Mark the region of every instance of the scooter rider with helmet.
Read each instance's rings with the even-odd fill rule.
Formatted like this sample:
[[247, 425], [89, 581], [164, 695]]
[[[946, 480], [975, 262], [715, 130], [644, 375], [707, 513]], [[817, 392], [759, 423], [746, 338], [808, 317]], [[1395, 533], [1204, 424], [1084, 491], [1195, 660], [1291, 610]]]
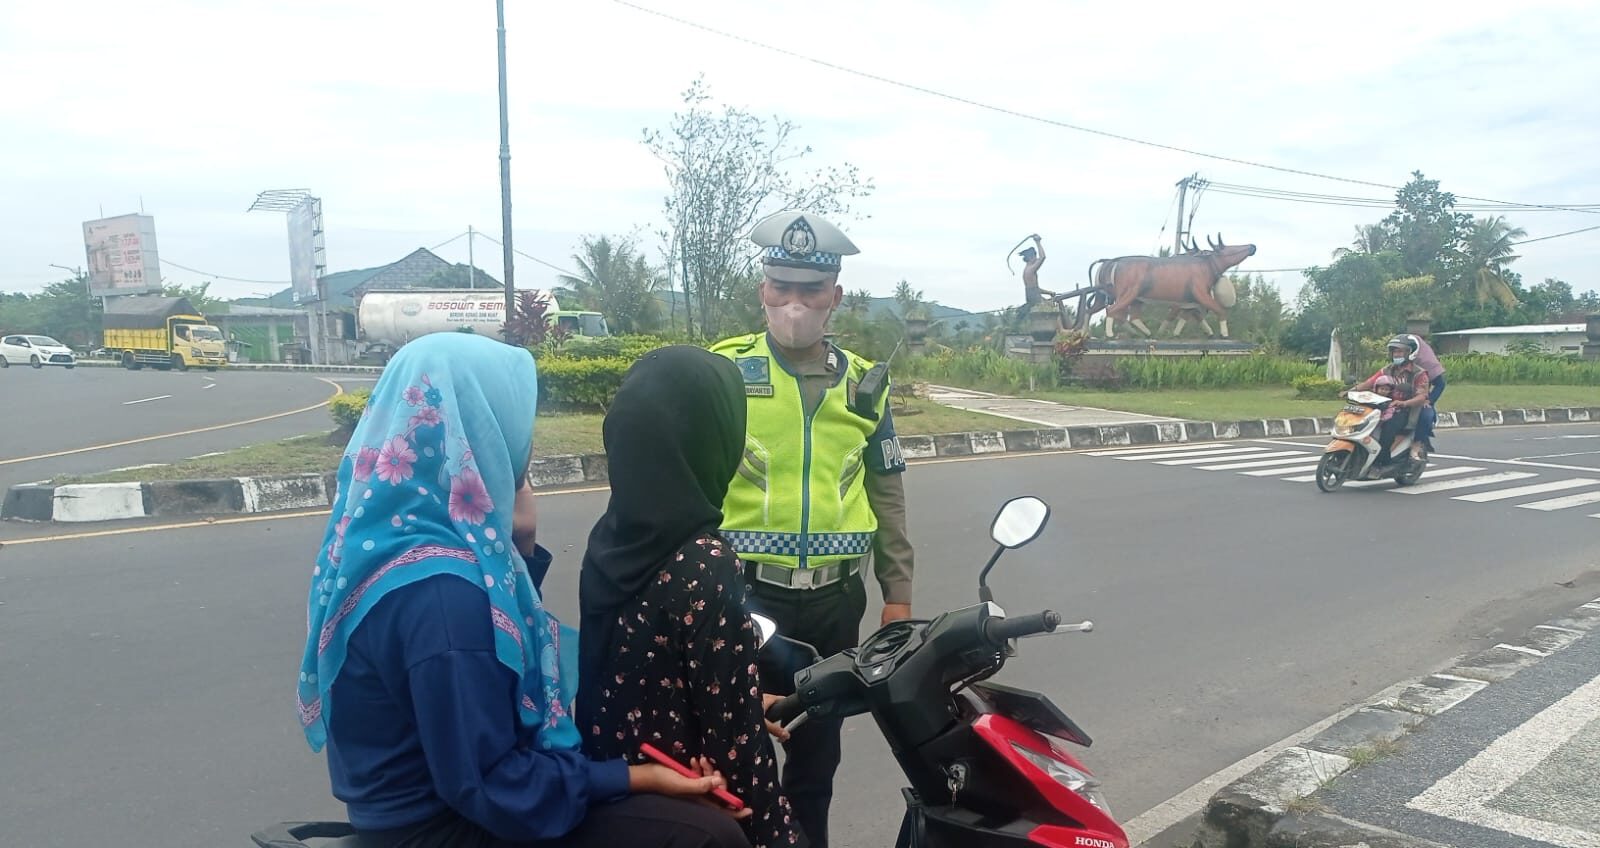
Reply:
[[[1417, 362], [1418, 346], [1412, 337], [1401, 335], [1388, 340], [1387, 349], [1391, 362], [1363, 382], [1353, 387], [1352, 391], [1371, 391], [1380, 377], [1387, 376], [1393, 381], [1393, 407], [1408, 414], [1397, 413], [1382, 422], [1379, 434], [1382, 450], [1378, 462], [1384, 464], [1391, 461], [1390, 448], [1395, 438], [1402, 432], [1414, 432], [1422, 410], [1429, 402], [1430, 379], [1427, 373]], [[1412, 447], [1412, 459], [1421, 459], [1422, 439], [1416, 439]]]

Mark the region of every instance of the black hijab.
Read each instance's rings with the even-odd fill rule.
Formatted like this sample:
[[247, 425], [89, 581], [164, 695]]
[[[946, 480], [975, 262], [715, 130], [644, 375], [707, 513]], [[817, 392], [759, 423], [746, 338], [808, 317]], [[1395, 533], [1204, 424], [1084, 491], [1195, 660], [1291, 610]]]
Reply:
[[717, 529], [723, 520], [722, 504], [744, 451], [747, 409], [740, 373], [732, 361], [695, 346], [669, 346], [644, 355], [627, 373], [603, 424], [611, 492], [608, 508], [591, 532], [580, 578], [580, 601], [586, 620], [591, 613], [610, 612], [635, 597], [674, 553], [700, 533]]

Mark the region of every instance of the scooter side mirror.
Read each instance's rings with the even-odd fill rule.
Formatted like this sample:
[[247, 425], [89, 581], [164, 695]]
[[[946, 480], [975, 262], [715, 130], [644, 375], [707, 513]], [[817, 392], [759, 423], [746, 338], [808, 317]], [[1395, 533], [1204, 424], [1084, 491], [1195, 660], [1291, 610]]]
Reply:
[[1039, 536], [1049, 519], [1050, 508], [1043, 500], [1032, 496], [1024, 496], [1007, 501], [997, 514], [991, 528], [991, 538], [1004, 549], [1014, 549], [1024, 546]]
[[755, 628], [757, 636], [758, 648], [765, 647], [777, 634], [777, 624], [770, 618], [761, 614], [751, 613], [750, 617]]

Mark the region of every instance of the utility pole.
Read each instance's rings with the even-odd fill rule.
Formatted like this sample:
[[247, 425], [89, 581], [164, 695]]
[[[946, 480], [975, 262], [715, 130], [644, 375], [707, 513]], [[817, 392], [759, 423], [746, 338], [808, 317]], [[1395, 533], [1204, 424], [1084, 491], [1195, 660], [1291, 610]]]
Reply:
[[1177, 208], [1177, 220], [1175, 230], [1175, 242], [1173, 254], [1177, 255], [1182, 253], [1184, 248], [1183, 240], [1187, 232], [1184, 216], [1187, 191], [1193, 182], [1198, 181], [1198, 174], [1196, 173], [1182, 179], [1176, 183], [1179, 192]]
[[475, 289], [475, 264], [473, 247], [474, 235], [473, 227], [470, 224], [468, 229], [469, 249], [469, 289]]
[[496, 0], [499, 86], [500, 173], [502, 202], [502, 227], [503, 269], [505, 308], [505, 339], [510, 342], [510, 323], [514, 315], [515, 306], [514, 285], [514, 258], [512, 242], [512, 226], [507, 94], [506, 53], [506, 40], [504, 18], [504, 0]]

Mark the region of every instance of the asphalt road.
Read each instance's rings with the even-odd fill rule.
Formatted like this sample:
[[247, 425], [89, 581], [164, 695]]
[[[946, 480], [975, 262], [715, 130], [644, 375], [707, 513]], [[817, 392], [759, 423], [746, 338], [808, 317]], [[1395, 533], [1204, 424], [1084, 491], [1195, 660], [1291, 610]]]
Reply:
[[[149, 370], [134, 372], [109, 368], [35, 369], [14, 367], [0, 372], [0, 394], [7, 412], [0, 424], [0, 489], [61, 474], [82, 474], [147, 463], [166, 463], [201, 454], [330, 428], [325, 408], [310, 409], [299, 414], [253, 421], [322, 404], [335, 390], [335, 383], [357, 384], [344, 374], [324, 379], [313, 375], [217, 371], [164, 372]], [[134, 444], [83, 450], [130, 441]], [[254, 423], [210, 429], [247, 421]]]
[[[1016, 614], [1047, 606], [1097, 623], [1095, 633], [1026, 641], [1003, 679], [1047, 692], [1097, 740], [1085, 759], [1100, 774], [1119, 818], [1131, 819], [1218, 770], [1404, 678], [1419, 674], [1595, 596], [1600, 507], [1543, 511], [1517, 508], [1537, 496], [1480, 502], [1458, 500], [1459, 490], [1405, 497], [1373, 487], [1322, 495], [1311, 485], [1232, 471], [1079, 453], [917, 464], [909, 473], [912, 530], [919, 552], [916, 605], [921, 615], [974, 602], [976, 571], [989, 553], [988, 520], [1005, 497], [1035, 493], [1055, 506], [1051, 524], [1039, 541], [1002, 559], [992, 578], [1000, 603]], [[59, 527], [3, 528], [0, 570], [0, 811], [7, 844], [48, 847], [98, 844], [241, 845], [248, 832], [272, 820], [339, 816], [321, 759], [306, 750], [296, 727], [290, 686], [304, 636], [303, 594], [324, 519], [303, 517], [21, 543], [64, 531]], [[836, 843], [848, 846], [890, 845], [898, 820], [900, 777], [869, 720], [850, 724], [835, 816]], [[540, 537], [559, 555], [546, 589], [553, 609], [571, 619], [580, 546], [606, 495], [591, 492], [543, 496]], [[1600, 425], [1568, 425], [1449, 435], [1449, 452], [1527, 456], [1600, 449]], [[1273, 442], [1242, 442], [1218, 450], [1313, 452]]]

